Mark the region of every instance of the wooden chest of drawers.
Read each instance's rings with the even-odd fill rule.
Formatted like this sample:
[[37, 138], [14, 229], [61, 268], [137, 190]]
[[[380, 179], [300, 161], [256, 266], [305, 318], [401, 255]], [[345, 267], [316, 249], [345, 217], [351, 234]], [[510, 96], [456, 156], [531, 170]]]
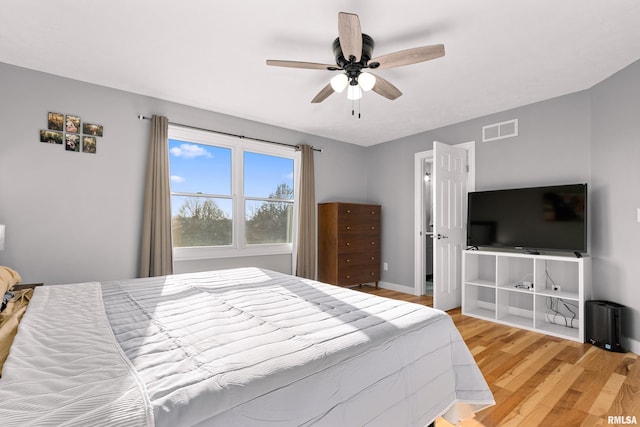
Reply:
[[380, 278], [380, 239], [381, 209], [380, 205], [345, 203], [324, 203], [318, 205], [318, 281], [344, 286], [351, 286], [374, 281], [377, 289]]

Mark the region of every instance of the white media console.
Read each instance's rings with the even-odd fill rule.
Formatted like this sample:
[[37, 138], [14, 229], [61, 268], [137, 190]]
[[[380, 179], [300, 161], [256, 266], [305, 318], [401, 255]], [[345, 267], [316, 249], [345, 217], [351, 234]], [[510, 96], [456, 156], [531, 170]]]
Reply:
[[462, 314], [547, 334], [584, 343], [585, 327], [585, 300], [591, 299], [590, 258], [586, 257], [547, 255], [539, 255], [481, 250], [465, 250], [463, 256]]

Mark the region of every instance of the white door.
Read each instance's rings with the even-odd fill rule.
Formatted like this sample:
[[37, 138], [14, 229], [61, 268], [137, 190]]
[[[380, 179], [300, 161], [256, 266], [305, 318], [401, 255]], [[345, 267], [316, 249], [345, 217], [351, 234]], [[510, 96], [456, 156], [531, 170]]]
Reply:
[[467, 151], [463, 148], [452, 146], [434, 141], [434, 151], [432, 171], [433, 184], [432, 188], [433, 206], [433, 248], [434, 252], [433, 297], [434, 308], [447, 310], [461, 306], [461, 267], [462, 251], [466, 241], [466, 215]]

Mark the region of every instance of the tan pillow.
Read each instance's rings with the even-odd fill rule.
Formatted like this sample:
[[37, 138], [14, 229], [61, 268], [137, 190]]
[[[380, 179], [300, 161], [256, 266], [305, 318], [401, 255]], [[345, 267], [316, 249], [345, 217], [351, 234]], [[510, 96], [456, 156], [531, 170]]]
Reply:
[[4, 266], [0, 266], [0, 299], [6, 291], [22, 280], [20, 275], [14, 270], [8, 267]]
[[14, 292], [14, 297], [10, 300], [5, 309], [0, 315], [0, 377], [2, 374], [2, 368], [5, 361], [8, 356], [14, 338], [17, 332], [19, 323], [26, 310], [30, 299], [33, 293], [33, 288]]

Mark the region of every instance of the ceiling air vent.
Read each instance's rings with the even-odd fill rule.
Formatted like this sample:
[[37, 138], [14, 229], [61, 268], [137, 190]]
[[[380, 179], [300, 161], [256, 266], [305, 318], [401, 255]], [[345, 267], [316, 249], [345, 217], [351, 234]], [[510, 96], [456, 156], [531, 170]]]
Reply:
[[506, 121], [485, 126], [482, 129], [482, 141], [484, 142], [513, 137], [518, 135], [518, 119], [514, 119], [512, 120]]

